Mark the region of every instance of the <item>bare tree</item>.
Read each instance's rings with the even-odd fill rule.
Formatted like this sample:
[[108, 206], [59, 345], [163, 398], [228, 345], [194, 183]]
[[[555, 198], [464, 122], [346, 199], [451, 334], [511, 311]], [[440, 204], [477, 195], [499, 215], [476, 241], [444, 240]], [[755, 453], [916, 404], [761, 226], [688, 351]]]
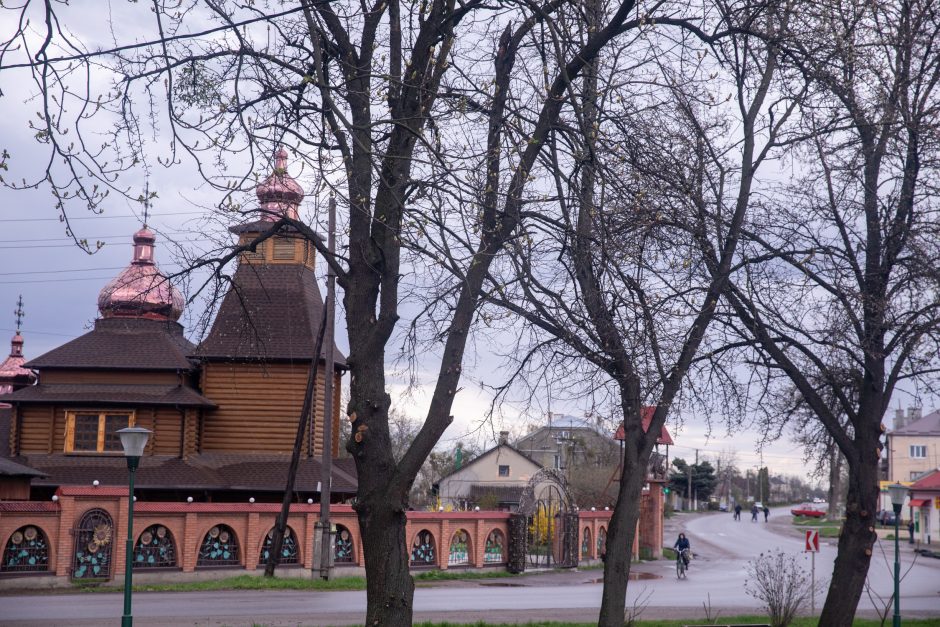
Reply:
[[[67, 6], [25, 1], [5, 22], [15, 29], [0, 45], [0, 67], [30, 69], [41, 100], [36, 136], [50, 155], [32, 184], [51, 187], [67, 222], [72, 200], [95, 210], [109, 190], [136, 197], [120, 177], [164, 152], [157, 162], [168, 167], [193, 167], [225, 197], [218, 208], [236, 218], [255, 210], [240, 203], [278, 143], [295, 147], [317, 188], [331, 187], [346, 215], [340, 250], [332, 256], [308, 223], [280, 213], [254, 242], [194, 259], [193, 268], [212, 268], [215, 278], [224, 279], [226, 264], [286, 227], [313, 244], [336, 275], [343, 297], [349, 345], [351, 439], [346, 444], [357, 465], [359, 485], [356, 509], [363, 540], [367, 578], [366, 624], [411, 625], [413, 591], [405, 527], [409, 491], [421, 466], [450, 423], [450, 411], [461, 380], [463, 358], [490, 265], [518, 230], [527, 192], [547, 140], [571, 100], [570, 87], [601, 50], [624, 33], [647, 25], [642, 17], [630, 19], [635, 0], [615, 1], [598, 14], [590, 35], [547, 52], [543, 45], [549, 17], [574, 25], [585, 20], [579, 4], [559, 1], [487, 3], [480, 0], [380, 0], [372, 4], [302, 0], [292, 4], [154, 0], [145, 15], [151, 30], [136, 43], [107, 47], [101, 42], [80, 40], [65, 28]], [[399, 325], [403, 298], [420, 290], [406, 279], [427, 268], [434, 299], [438, 369], [427, 417], [402, 458], [396, 461], [390, 448], [386, 350]], [[537, 89], [529, 89], [533, 62], [542, 69]], [[114, 124], [109, 142], [94, 134]], [[430, 256], [425, 267], [409, 250]], [[452, 236], [458, 229], [469, 235], [463, 239]]]
[[893, 3], [844, 2], [805, 5], [793, 30], [798, 35], [787, 41], [787, 63], [815, 86], [802, 113], [806, 131], [813, 139], [805, 146], [805, 158], [793, 184], [753, 220], [746, 232], [748, 263], [736, 273], [726, 294], [740, 321], [741, 336], [754, 338], [756, 349], [747, 359], [764, 366], [768, 388], [793, 386], [844, 455], [848, 468], [846, 518], [820, 625], [850, 625], [863, 590], [874, 544], [882, 420], [894, 391], [907, 380], [926, 380], [936, 373], [937, 338], [940, 333], [940, 302], [937, 297], [938, 219], [936, 197], [939, 57], [936, 53], [940, 22], [934, 4], [916, 0]]
[[[687, 29], [713, 47], [676, 46], [672, 35], [663, 35], [651, 66], [630, 58], [627, 50], [609, 49], [572, 88], [577, 93], [571, 116], [550, 135], [543, 157], [552, 176], [545, 186], [555, 192], [523, 216], [524, 235], [514, 240], [509, 268], [493, 272], [491, 302], [516, 314], [527, 326], [513, 350], [514, 370], [526, 385], [533, 380], [577, 386], [585, 395], [606, 396], [622, 417], [625, 433], [623, 463], [616, 503], [608, 532], [600, 625], [622, 625], [632, 545], [651, 451], [709, 326], [736, 258], [736, 246], [759, 166], [777, 145], [798, 99], [771, 94], [778, 62], [774, 39], [787, 31], [789, 7], [716, 7], [709, 32]], [[742, 127], [741, 141], [726, 141], [728, 120], [709, 83], [722, 71], [735, 102], [735, 123]], [[643, 405], [657, 406], [648, 429], [643, 430]], [[756, 27], [772, 36], [763, 39], [737, 34]], [[657, 87], [638, 95], [639, 84]], [[681, 25], [676, 20], [655, 19], [656, 23]]]

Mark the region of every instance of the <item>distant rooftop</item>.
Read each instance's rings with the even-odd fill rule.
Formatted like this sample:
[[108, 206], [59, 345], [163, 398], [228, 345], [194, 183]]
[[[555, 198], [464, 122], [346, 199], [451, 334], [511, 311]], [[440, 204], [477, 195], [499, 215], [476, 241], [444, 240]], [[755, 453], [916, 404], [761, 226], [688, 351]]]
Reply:
[[892, 434], [901, 435], [933, 435], [940, 436], [940, 411], [934, 411], [919, 419], [891, 432]]

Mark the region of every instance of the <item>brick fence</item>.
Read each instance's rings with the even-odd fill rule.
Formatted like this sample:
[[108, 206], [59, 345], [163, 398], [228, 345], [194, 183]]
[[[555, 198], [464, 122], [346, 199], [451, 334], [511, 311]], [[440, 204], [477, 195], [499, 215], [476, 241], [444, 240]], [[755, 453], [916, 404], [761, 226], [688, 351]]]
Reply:
[[[66, 486], [59, 489], [55, 502], [0, 501], [0, 539], [3, 543], [3, 562], [0, 568], [0, 588], [66, 585], [75, 580], [81, 564], [102, 569], [94, 579], [122, 579], [124, 574], [128, 508], [126, 488], [108, 487]], [[146, 561], [135, 567], [135, 581], [179, 580], [230, 575], [232, 571], [263, 572], [262, 552], [281, 505], [270, 503], [141, 502], [135, 503], [134, 518], [135, 557], [143, 540], [158, 534], [175, 559], [163, 561], [162, 568], [146, 568]], [[508, 557], [508, 512], [496, 511], [436, 512], [410, 511], [406, 531], [411, 547], [419, 546], [413, 568], [504, 568]], [[279, 572], [291, 571], [298, 576], [311, 576], [313, 536], [319, 513], [318, 504], [292, 504], [288, 524], [294, 535], [296, 564], [279, 566]], [[644, 492], [633, 557], [655, 557], [662, 544], [662, 493], [657, 484], [652, 491]], [[337, 563], [337, 574], [363, 574], [363, 554], [356, 514], [349, 505], [331, 506], [331, 522], [346, 533], [347, 562]], [[606, 547], [606, 537], [611, 511], [579, 511], [580, 561], [591, 562], [600, 558]], [[80, 533], [82, 520], [98, 515], [99, 526]], [[210, 547], [225, 543], [216, 563], [209, 559]]]

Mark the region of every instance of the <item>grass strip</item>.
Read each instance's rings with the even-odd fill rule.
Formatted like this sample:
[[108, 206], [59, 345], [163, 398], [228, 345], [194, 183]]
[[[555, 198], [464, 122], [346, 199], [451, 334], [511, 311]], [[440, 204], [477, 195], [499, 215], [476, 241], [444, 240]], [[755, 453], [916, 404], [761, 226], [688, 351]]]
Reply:
[[[522, 624], [490, 623], [481, 621], [474, 623], [429, 622], [416, 623], [414, 627], [594, 627], [597, 623], [579, 622], [530, 622]], [[636, 627], [680, 627], [691, 624], [716, 624], [715, 620], [703, 619], [655, 620], [639, 620], [633, 623]], [[768, 623], [769, 619], [765, 616], [748, 616], [720, 617], [716, 620], [718, 625], [751, 624], [756, 624]], [[940, 617], [929, 619], [905, 619], [903, 624], [919, 627], [940, 627]], [[807, 617], [799, 617], [790, 623], [791, 627], [817, 627], [819, 618]], [[882, 627], [881, 621], [874, 619], [855, 619], [852, 627]]]

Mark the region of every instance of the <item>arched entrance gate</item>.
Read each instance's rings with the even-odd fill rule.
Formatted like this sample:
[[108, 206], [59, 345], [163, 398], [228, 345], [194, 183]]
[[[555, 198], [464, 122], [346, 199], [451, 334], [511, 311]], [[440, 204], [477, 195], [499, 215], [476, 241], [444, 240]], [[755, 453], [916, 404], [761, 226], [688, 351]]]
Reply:
[[528, 567], [537, 568], [574, 567], [578, 565], [578, 537], [579, 517], [573, 506], [564, 478], [555, 469], [541, 469], [529, 480], [520, 499], [519, 509], [510, 518], [510, 542], [509, 571], [522, 572]]

